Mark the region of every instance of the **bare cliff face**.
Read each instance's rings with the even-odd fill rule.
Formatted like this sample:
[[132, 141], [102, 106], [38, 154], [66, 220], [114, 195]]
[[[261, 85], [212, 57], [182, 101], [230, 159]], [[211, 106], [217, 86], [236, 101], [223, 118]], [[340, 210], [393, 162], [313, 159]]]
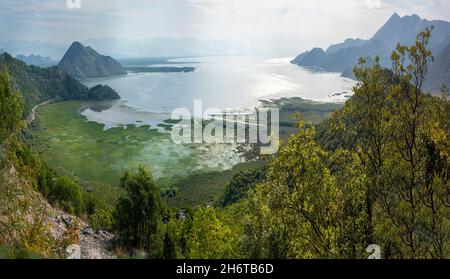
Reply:
[[116, 236], [108, 232], [100, 230], [95, 232], [88, 224], [76, 217], [68, 214], [51, 206], [34, 187], [33, 183], [25, 177], [11, 164], [4, 163], [0, 168], [0, 245], [25, 249], [31, 253], [45, 257], [68, 258], [67, 247], [74, 244], [80, 248], [80, 259], [105, 259], [116, 258], [113, 247]]
[[74, 42], [69, 48], [64, 56], [57, 66], [70, 75], [77, 78], [92, 78], [126, 74], [127, 72], [122, 66], [122, 65], [110, 57], [101, 55], [90, 47], [86, 47], [78, 42]]

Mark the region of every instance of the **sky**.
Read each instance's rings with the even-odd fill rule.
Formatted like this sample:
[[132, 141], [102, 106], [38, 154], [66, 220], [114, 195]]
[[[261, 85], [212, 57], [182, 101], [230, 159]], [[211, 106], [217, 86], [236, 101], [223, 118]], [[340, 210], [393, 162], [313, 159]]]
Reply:
[[241, 50], [264, 54], [291, 55], [316, 46], [325, 48], [331, 44], [342, 41], [347, 38], [370, 38], [387, 20], [395, 12], [401, 15], [417, 14], [423, 18], [450, 20], [450, 0], [444, 0], [80, 0], [81, 8], [69, 8], [65, 0], [0, 0], [0, 43], [13, 40], [57, 42], [63, 44], [68, 44], [73, 41], [85, 41], [89, 39], [108, 38], [129, 42], [131, 49], [134, 42], [147, 40], [155, 37], [188, 38], [204, 42], [215, 42], [209, 45], [212, 49], [220, 44], [228, 46], [220, 51], [237, 53]]

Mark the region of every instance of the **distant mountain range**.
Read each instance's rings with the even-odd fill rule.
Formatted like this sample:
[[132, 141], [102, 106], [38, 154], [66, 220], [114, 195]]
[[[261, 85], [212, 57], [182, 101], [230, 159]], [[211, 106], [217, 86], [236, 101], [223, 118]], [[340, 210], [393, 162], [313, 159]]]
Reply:
[[371, 40], [380, 40], [390, 49], [394, 49], [399, 42], [405, 45], [410, 45], [414, 43], [418, 33], [422, 31], [427, 27], [434, 26], [434, 28], [430, 42], [429, 47], [436, 56], [450, 44], [450, 22], [435, 20], [430, 21], [425, 19], [421, 19], [418, 15], [414, 15], [401, 17], [397, 14], [394, 14], [386, 23], [385, 25], [381, 27]]
[[429, 79], [426, 85], [426, 89], [436, 92], [441, 83], [448, 83], [448, 70], [450, 63], [450, 59], [449, 55], [443, 52], [449, 51], [450, 41], [450, 22], [435, 20], [431, 21], [423, 19], [416, 15], [400, 17], [398, 14], [394, 14], [375, 34], [370, 40], [356, 39], [347, 39], [343, 43], [332, 45], [325, 51], [320, 48], [316, 48], [301, 54], [290, 62], [299, 66], [312, 67], [316, 67], [327, 71], [340, 72], [346, 77], [354, 78], [353, 71], [353, 67], [357, 64], [359, 57], [365, 57], [369, 64], [373, 63], [373, 58], [379, 55], [381, 64], [383, 67], [391, 67], [390, 59], [390, 55], [398, 43], [405, 45], [409, 45], [413, 44], [418, 33], [422, 31], [427, 27], [434, 26], [429, 46], [436, 58], [436, 62], [431, 65]]
[[450, 44], [439, 55], [435, 57], [435, 62], [431, 66], [429, 70], [428, 77], [425, 84], [425, 87], [430, 89], [433, 92], [439, 92], [442, 84], [446, 84], [450, 89]]
[[131, 72], [138, 73], [185, 73], [192, 72], [196, 70], [196, 68], [192, 67], [175, 67], [159, 66], [157, 67], [126, 67], [126, 70]]
[[127, 72], [122, 66], [121, 64], [109, 56], [104, 56], [100, 54], [91, 47], [86, 47], [79, 42], [74, 42], [69, 48], [59, 63], [58, 67], [72, 76], [78, 78], [92, 78], [126, 74]]
[[359, 46], [337, 49], [333, 52], [328, 53], [319, 48], [315, 48], [309, 52], [304, 53], [300, 55], [291, 62], [301, 66], [316, 67], [333, 72], [344, 72], [349, 68], [353, 68], [358, 61], [360, 57], [374, 57], [378, 54], [381, 58], [382, 64], [387, 65], [389, 57], [391, 51], [379, 40], [372, 40]]
[[32, 65], [40, 67], [48, 67], [53, 66], [57, 64], [58, 63], [54, 61], [49, 57], [43, 57], [39, 55], [32, 55], [28, 56], [22, 55], [17, 55], [16, 58], [24, 62], [29, 65]]
[[368, 41], [369, 40], [359, 39], [347, 39], [342, 43], [340, 43], [332, 45], [326, 50], [326, 54], [336, 53], [337, 52], [342, 49], [357, 47], [359, 47], [367, 43]]
[[121, 97], [113, 90], [106, 86], [97, 87], [89, 89], [77, 80], [57, 67], [42, 68], [34, 66], [30, 66], [6, 53], [0, 55], [0, 71], [4, 71], [8, 73], [12, 80], [13, 88], [22, 93], [24, 100], [24, 114], [28, 115], [34, 106], [42, 102], [53, 99], [66, 100], [101, 100], [118, 99]]
[[12, 40], [14, 41], [3, 42], [0, 46], [6, 52], [14, 56], [21, 55], [27, 56], [32, 55], [39, 55], [43, 57], [50, 57], [55, 60], [59, 60], [63, 55], [67, 49], [67, 45], [60, 43], [45, 42], [35, 41], [24, 41]]

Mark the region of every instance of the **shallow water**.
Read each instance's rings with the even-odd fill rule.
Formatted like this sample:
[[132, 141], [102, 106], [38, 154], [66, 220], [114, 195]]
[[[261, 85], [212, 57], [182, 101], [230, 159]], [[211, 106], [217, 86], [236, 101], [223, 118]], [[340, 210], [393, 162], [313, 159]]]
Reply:
[[93, 86], [100, 83], [108, 85], [117, 91], [122, 99], [105, 110], [97, 110], [87, 109], [81, 113], [89, 120], [103, 124], [108, 128], [129, 124], [156, 126], [164, 120], [170, 118], [170, 114], [173, 109], [181, 107], [186, 108], [193, 112], [194, 100], [202, 100], [203, 108], [234, 109], [250, 108], [258, 105], [260, 100], [284, 97], [298, 97], [327, 102], [341, 102], [345, 100], [343, 96], [331, 96], [338, 92], [351, 92], [354, 81], [342, 77], [337, 73], [315, 72], [289, 63], [290, 58], [269, 59], [258, 57], [196, 57], [167, 60], [171, 67], [195, 67], [197, 71], [186, 73], [142, 73], [98, 79], [91, 79], [83, 81], [87, 86]]

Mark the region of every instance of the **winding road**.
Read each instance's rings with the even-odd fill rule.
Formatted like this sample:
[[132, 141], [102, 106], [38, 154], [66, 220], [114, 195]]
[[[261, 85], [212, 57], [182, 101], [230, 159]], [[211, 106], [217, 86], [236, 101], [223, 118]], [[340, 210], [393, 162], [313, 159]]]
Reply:
[[36, 111], [38, 108], [47, 104], [49, 104], [55, 101], [57, 99], [50, 99], [52, 100], [48, 100], [42, 103], [38, 104], [32, 108], [30, 115], [27, 118], [27, 124], [30, 124], [35, 120], [36, 116]]

